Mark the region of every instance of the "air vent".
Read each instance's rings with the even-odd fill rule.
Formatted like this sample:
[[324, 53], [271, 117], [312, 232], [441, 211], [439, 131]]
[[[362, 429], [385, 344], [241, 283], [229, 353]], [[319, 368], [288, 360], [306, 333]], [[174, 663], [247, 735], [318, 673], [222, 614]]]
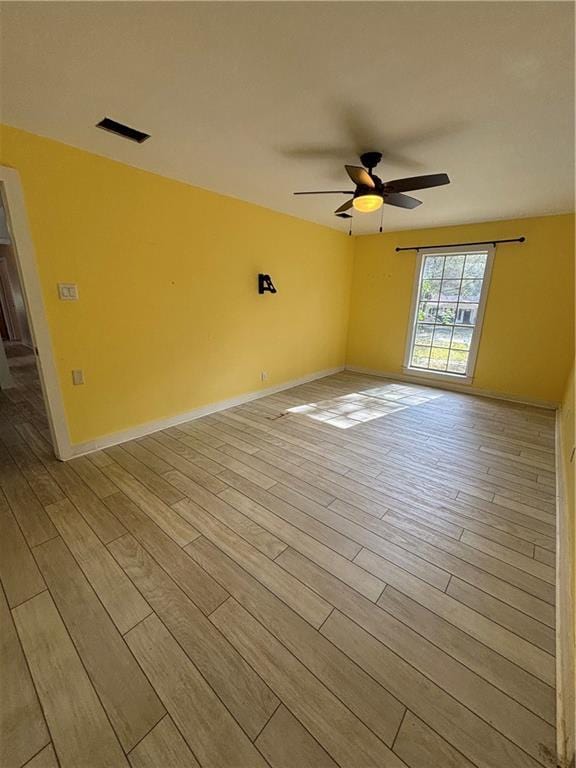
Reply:
[[150, 135], [120, 123], [105, 116], [96, 126], [114, 134], [138, 143], [142, 143], [150, 137]]
[[337, 217], [345, 219], [350, 218], [352, 218], [352, 215], [347, 213], [340, 213], [335, 215], [337, 216]]

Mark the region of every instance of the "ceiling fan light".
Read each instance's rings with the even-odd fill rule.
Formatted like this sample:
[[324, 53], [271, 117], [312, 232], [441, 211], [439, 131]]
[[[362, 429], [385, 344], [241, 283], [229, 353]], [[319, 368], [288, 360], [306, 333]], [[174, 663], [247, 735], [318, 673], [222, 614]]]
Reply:
[[365, 194], [354, 198], [353, 203], [354, 210], [364, 213], [369, 213], [377, 210], [383, 205], [383, 200], [380, 195], [372, 194]]

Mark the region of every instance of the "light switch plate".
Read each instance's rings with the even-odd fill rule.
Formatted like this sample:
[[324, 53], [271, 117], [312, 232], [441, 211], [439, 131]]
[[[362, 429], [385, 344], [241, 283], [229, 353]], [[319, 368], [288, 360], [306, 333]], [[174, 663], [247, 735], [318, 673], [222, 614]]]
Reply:
[[78, 300], [78, 291], [77, 284], [71, 283], [58, 283], [58, 293], [60, 300]]
[[74, 385], [79, 385], [84, 384], [84, 378], [83, 371], [80, 369], [75, 369], [77, 370], [72, 370], [72, 380]]

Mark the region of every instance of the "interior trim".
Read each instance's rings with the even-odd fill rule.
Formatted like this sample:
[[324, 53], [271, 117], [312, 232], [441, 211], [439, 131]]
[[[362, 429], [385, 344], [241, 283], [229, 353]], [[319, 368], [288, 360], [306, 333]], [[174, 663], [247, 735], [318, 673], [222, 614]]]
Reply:
[[15, 254], [33, 342], [35, 346], [37, 365], [51, 433], [53, 449], [57, 457], [62, 460], [69, 458], [70, 444], [67, 422], [55, 359], [51, 336], [46, 314], [34, 247], [28, 220], [23, 192], [19, 174], [17, 170], [0, 165], [0, 191], [5, 204], [7, 221]]
[[563, 463], [563, 438], [561, 424], [561, 409], [557, 409], [556, 418], [556, 496], [557, 512], [556, 535], [556, 733], [558, 768], [574, 768], [576, 744], [575, 655], [575, 596], [574, 592], [575, 554], [575, 543], [573, 539], [573, 525], [569, 519], [569, 510], [566, 498], [566, 480]]

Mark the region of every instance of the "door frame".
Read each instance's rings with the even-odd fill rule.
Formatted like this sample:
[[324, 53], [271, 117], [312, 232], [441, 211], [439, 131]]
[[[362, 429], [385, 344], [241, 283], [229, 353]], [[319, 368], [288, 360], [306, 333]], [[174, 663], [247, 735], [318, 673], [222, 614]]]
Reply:
[[9, 277], [6, 257], [0, 256], [0, 303], [4, 317], [9, 337], [8, 341], [15, 340], [18, 334], [13, 310], [7, 295], [6, 284], [9, 283]]
[[7, 224], [11, 237], [36, 356], [37, 366], [48, 419], [54, 452], [57, 458], [66, 460], [72, 457], [71, 444], [49, 326], [46, 314], [33, 241], [29, 226], [22, 186], [19, 173], [15, 169], [0, 165], [0, 195], [5, 209]]

